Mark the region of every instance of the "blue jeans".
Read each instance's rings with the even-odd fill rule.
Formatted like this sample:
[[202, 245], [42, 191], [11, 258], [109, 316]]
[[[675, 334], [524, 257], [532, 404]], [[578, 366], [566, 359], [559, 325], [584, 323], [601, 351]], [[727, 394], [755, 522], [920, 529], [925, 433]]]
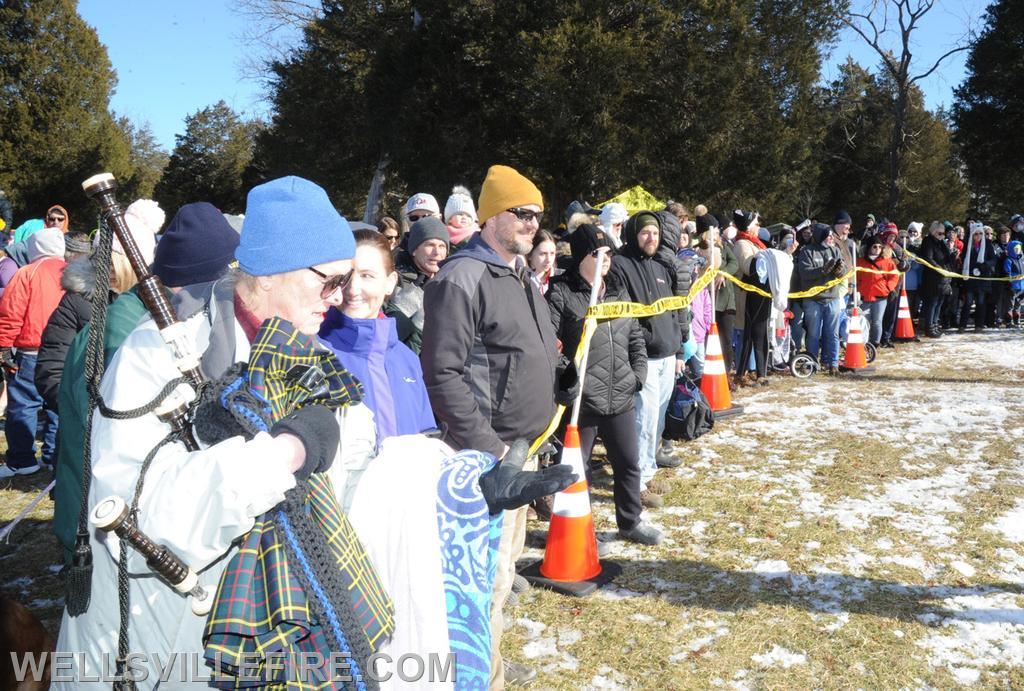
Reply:
[[877, 346], [881, 342], [883, 334], [883, 318], [886, 310], [887, 302], [887, 298], [882, 298], [872, 302], [866, 302], [862, 303], [870, 323], [869, 342]]
[[[14, 359], [19, 368], [16, 374], [7, 376], [8, 394], [8, 405], [6, 414], [5, 431], [8, 446], [7, 457], [7, 465], [12, 468], [25, 468], [36, 464], [35, 447], [39, 410], [43, 405], [43, 401], [36, 389], [34, 379], [37, 357], [18, 352]], [[46, 410], [42, 446], [42, 460], [46, 463], [53, 463], [58, 421], [58, 415], [55, 411]]]
[[807, 351], [825, 367], [831, 367], [838, 366], [839, 350], [839, 330], [840, 316], [843, 311], [843, 299], [835, 298], [824, 302], [812, 299], [804, 300], [804, 313], [807, 343]]
[[636, 396], [635, 402], [636, 420], [638, 430], [640, 481], [641, 490], [646, 489], [646, 484], [655, 474], [657, 467], [655, 456], [664, 430], [666, 413], [671, 397], [675, 381], [675, 356], [659, 359], [649, 359], [647, 375], [643, 388]]
[[838, 331], [840, 342], [846, 343], [848, 331], [848, 315], [846, 310], [852, 298], [850, 294], [848, 294], [841, 298], [841, 310]]
[[922, 317], [925, 329], [933, 329], [941, 327], [940, 318], [944, 300], [944, 296], [928, 296], [923, 299], [922, 312]]

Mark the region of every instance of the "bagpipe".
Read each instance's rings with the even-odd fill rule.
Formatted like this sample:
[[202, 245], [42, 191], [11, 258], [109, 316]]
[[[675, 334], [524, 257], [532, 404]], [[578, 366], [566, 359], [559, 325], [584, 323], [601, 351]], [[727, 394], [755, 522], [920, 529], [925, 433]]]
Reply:
[[[358, 689], [375, 688], [376, 682], [360, 668], [393, 630], [393, 606], [359, 540], [338, 504], [330, 479], [315, 465], [303, 470], [282, 504], [259, 518], [227, 565], [216, 595], [200, 585], [196, 574], [182, 559], [139, 529], [138, 504], [147, 469], [162, 446], [178, 442], [191, 452], [238, 434], [250, 440], [258, 431], [297, 432], [299, 411], [305, 409], [307, 420], [314, 414], [334, 432], [333, 449], [328, 438], [318, 458], [333, 458], [339, 440], [333, 410], [362, 399], [362, 387], [330, 353], [281, 318], [267, 319], [259, 328], [247, 365], [237, 364], [217, 381], [205, 380], [190, 333], [176, 315], [163, 285], [146, 264], [132, 236], [116, 197], [117, 182], [108, 172], [86, 179], [82, 188], [101, 208], [100, 238], [94, 257], [98, 286], [108, 282], [112, 239], [116, 234], [138, 279], [138, 293], [170, 351], [180, 376], [169, 382], [151, 403], [127, 412], [107, 409], [99, 393], [106, 314], [105, 291], [96, 290], [85, 368], [90, 405], [86, 424], [91, 431], [94, 410], [107, 418], [124, 419], [154, 413], [172, 428], [169, 434], [145, 457], [132, 500], [116, 496], [101, 498], [87, 516], [91, 475], [90, 433], [85, 434], [82, 501], [78, 535], [67, 580], [69, 614], [76, 616], [88, 610], [92, 562], [88, 523], [121, 539], [118, 580], [121, 619], [115, 689], [135, 688], [128, 666], [128, 546], [145, 557], [148, 568], [189, 600], [193, 613], [208, 618], [204, 641], [216, 684], [233, 689], [241, 666], [268, 636], [281, 635], [298, 653], [343, 651], [351, 654], [350, 672], [342, 686]], [[295, 672], [287, 668], [269, 671], [265, 684], [285, 683]], [[239, 608], [239, 581], [249, 588], [249, 602]], [[253, 612], [252, 603], [262, 603], [279, 611]], [[311, 458], [309, 433], [300, 436]], [[220, 598], [226, 587], [233, 597]]]

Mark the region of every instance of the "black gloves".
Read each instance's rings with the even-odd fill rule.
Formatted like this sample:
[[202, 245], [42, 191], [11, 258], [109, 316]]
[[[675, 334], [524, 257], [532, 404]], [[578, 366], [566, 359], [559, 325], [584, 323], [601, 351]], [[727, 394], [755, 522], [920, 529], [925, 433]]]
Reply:
[[208, 445], [213, 445], [231, 437], [241, 435], [247, 440], [252, 439], [257, 432], [269, 429], [271, 422], [271, 411], [269, 405], [251, 391], [244, 375], [246, 367], [244, 363], [235, 363], [222, 377], [205, 385], [200, 392], [193, 416], [193, 428], [197, 438]]
[[479, 482], [481, 490], [492, 515], [508, 510], [525, 506], [537, 498], [555, 493], [564, 489], [579, 480], [568, 465], [557, 464], [536, 472], [523, 470], [522, 467], [529, 452], [529, 444], [521, 439], [514, 442], [504, 458], [492, 469], [481, 476]]
[[325, 472], [331, 467], [340, 442], [340, 430], [334, 411], [322, 405], [309, 405], [290, 414], [274, 424], [270, 431], [271, 435], [275, 436], [286, 433], [294, 435], [302, 441], [306, 452], [306, 458], [302, 467], [295, 471], [296, 479], [300, 481], [307, 479], [311, 473]]
[[556, 370], [557, 384], [557, 389], [555, 393], [555, 401], [560, 405], [568, 407], [573, 405], [580, 392], [580, 387], [579, 374], [574, 361], [563, 356], [562, 362]]
[[11, 348], [0, 348], [0, 367], [6, 372], [11, 375], [15, 374], [19, 369], [14, 359]]

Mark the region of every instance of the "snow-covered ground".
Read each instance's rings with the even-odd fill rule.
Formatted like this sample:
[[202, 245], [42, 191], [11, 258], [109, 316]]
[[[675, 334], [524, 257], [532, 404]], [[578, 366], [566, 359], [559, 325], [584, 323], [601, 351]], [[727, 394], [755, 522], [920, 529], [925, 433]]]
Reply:
[[[711, 579], [719, 584], [745, 583], [748, 590], [781, 589], [812, 616], [826, 638], [849, 625], [851, 615], [900, 618], [885, 609], [887, 596], [907, 609], [908, 624], [887, 629], [909, 657], [948, 674], [918, 681], [917, 688], [963, 685], [1004, 686], [1024, 676], [1024, 395], [1024, 331], [949, 336], [882, 352], [874, 381], [818, 376], [804, 383], [737, 394], [747, 412], [679, 451], [686, 461], [672, 476], [685, 487], [734, 488], [735, 498], [779, 522], [768, 535], [735, 516], [726, 493], [717, 513], [667, 501], [665, 508], [646, 512], [649, 520], [667, 533], [658, 551], [614, 540], [612, 503], [594, 502], [599, 539], [608, 540], [611, 556], [628, 564], [668, 555], [702, 564], [730, 564]], [[826, 661], [782, 638], [766, 639], [727, 675], [702, 680], [703, 687], [758, 688], [757, 675], [769, 670], [813, 669]], [[612, 584], [594, 596], [608, 601], [641, 603], [653, 597], [675, 603], [685, 613], [692, 596], [687, 587], [657, 572], [627, 586]], [[728, 645], [737, 628], [726, 611], [721, 617], [691, 622], [666, 660], [681, 665], [695, 653]], [[565, 631], [536, 631], [522, 653], [531, 662], [565, 667], [575, 660], [562, 647]], [[586, 671], [590, 688], [643, 687], [643, 679], [627, 678], [611, 667]], [[953, 373], [924, 380], [936, 362]], [[657, 619], [638, 614], [636, 621], [659, 626]], [[526, 556], [543, 556], [536, 543]], [[866, 659], [852, 670], [864, 674]]]

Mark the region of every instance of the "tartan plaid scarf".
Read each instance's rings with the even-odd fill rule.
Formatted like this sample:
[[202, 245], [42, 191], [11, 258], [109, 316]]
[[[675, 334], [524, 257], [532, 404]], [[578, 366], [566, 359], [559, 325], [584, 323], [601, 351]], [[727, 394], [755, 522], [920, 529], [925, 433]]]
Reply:
[[[211, 684], [220, 688], [325, 689], [374, 687], [373, 679], [367, 679], [361, 665], [394, 632], [393, 606], [351, 524], [338, 505], [332, 484], [326, 474], [313, 474], [305, 485], [289, 492], [283, 505], [259, 518], [225, 568], [204, 635], [205, 658], [213, 670]], [[286, 321], [275, 317], [263, 323], [252, 346], [246, 377], [248, 388], [265, 402], [271, 424], [304, 405], [320, 404], [335, 408], [362, 400], [362, 386], [334, 357]], [[336, 569], [348, 602], [333, 602], [329, 596], [329, 584], [320, 582], [327, 569]], [[302, 522], [311, 522], [322, 535], [328, 550], [319, 550], [301, 540]], [[348, 654], [348, 674], [332, 680], [331, 655]], [[304, 654], [316, 655], [326, 666], [299, 676]], [[310, 565], [319, 557], [327, 562], [322, 572]]]

